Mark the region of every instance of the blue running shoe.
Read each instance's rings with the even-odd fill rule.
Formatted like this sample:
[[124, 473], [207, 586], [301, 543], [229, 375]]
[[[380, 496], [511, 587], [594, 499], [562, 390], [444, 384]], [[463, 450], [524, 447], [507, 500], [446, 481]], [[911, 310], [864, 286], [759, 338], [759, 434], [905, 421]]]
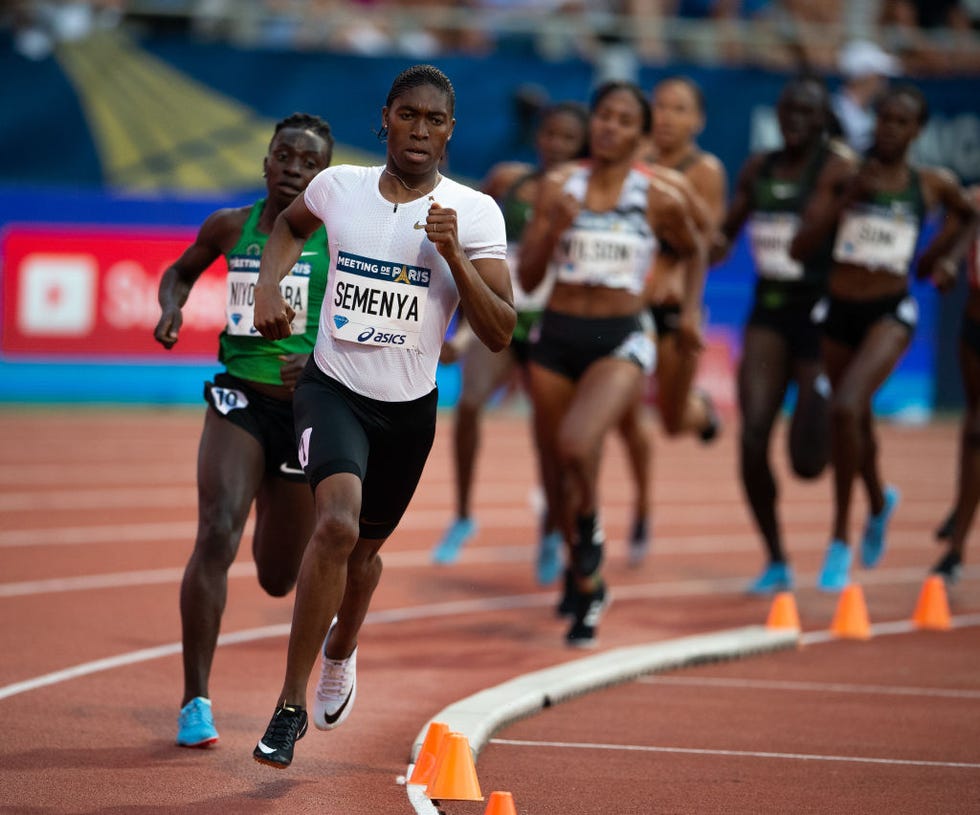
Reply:
[[792, 590], [794, 582], [792, 572], [788, 565], [784, 562], [771, 562], [756, 580], [749, 586], [748, 593], [758, 595], [767, 595]]
[[882, 510], [876, 515], [870, 515], [867, 522], [861, 544], [861, 559], [863, 567], [872, 568], [877, 564], [883, 555], [886, 543], [885, 535], [890, 518], [899, 502], [900, 494], [899, 490], [892, 486], [887, 486], [884, 491], [884, 504]]
[[177, 745], [186, 747], [203, 748], [216, 743], [219, 739], [219, 735], [214, 726], [211, 703], [209, 699], [202, 697], [195, 697], [186, 704], [180, 711], [178, 723]]
[[822, 568], [817, 581], [817, 586], [820, 590], [828, 592], [838, 592], [844, 589], [849, 583], [849, 572], [852, 556], [850, 547], [840, 540], [832, 540], [826, 552]]
[[562, 573], [563, 565], [561, 553], [564, 547], [563, 535], [557, 530], [546, 534], [540, 539], [536, 564], [536, 577], [539, 585], [549, 585], [555, 582]]
[[433, 563], [444, 565], [449, 565], [454, 563], [458, 560], [462, 547], [476, 533], [476, 523], [469, 518], [458, 518], [449, 528], [441, 540], [433, 550], [431, 557]]

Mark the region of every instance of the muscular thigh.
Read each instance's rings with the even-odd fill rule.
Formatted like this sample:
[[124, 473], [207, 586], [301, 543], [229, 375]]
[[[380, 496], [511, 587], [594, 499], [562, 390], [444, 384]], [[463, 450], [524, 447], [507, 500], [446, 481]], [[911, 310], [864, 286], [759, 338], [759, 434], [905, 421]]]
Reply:
[[678, 345], [676, 333], [670, 333], [657, 342], [657, 354], [656, 375], [658, 392], [660, 401], [669, 401], [673, 402], [686, 397], [689, 391], [697, 369], [698, 358], [696, 354], [683, 352]]
[[836, 399], [870, 404], [871, 398], [889, 376], [910, 344], [911, 334], [908, 327], [891, 318], [884, 318], [872, 325], [861, 342], [848, 361], [842, 367], [840, 358], [835, 358], [828, 365], [828, 375], [834, 369], [834, 393]]
[[553, 448], [557, 435], [557, 431], [575, 392], [575, 383], [570, 379], [533, 361], [528, 368], [528, 376], [534, 412], [534, 422], [539, 443]]
[[768, 416], [771, 421], [782, 404], [790, 377], [790, 354], [788, 346], [783, 336], [771, 328], [749, 325], [745, 331], [738, 378], [739, 402], [743, 417], [750, 417], [757, 420]]
[[199, 446], [197, 469], [200, 512], [212, 520], [220, 518], [237, 527], [243, 526], [262, 479], [265, 466], [265, 458], [262, 446], [253, 435], [220, 415], [214, 409], [208, 409]]
[[639, 397], [644, 379], [643, 370], [633, 362], [615, 358], [604, 358], [592, 364], [579, 381], [570, 404], [561, 425], [561, 433], [563, 437], [592, 447], [597, 446], [605, 433], [619, 422]]
[[513, 355], [509, 348], [494, 353], [480, 341], [474, 341], [467, 350], [462, 363], [462, 390], [460, 398], [461, 402], [477, 407], [482, 406], [499, 387], [505, 383], [513, 371], [515, 363]]

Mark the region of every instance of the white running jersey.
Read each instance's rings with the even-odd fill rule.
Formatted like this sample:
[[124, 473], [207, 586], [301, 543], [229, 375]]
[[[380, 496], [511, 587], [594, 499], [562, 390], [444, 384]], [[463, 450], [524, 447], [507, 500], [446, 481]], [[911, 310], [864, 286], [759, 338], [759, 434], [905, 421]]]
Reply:
[[395, 206], [380, 194], [379, 180], [384, 168], [342, 165], [322, 170], [308, 186], [303, 196], [309, 209], [325, 223], [329, 243], [330, 269], [313, 358], [321, 371], [368, 398], [392, 402], [414, 400], [433, 390], [438, 360], [446, 329], [460, 299], [448, 264], [428, 238], [423, 227], [432, 201], [457, 212], [459, 239], [467, 259], [492, 258], [506, 260], [506, 237], [502, 212], [491, 197], [444, 177], [429, 196]]
[[[615, 208], [604, 212], [594, 212], [583, 208], [569, 227], [561, 235], [547, 270], [558, 282], [627, 290], [635, 294], [641, 293], [654, 260], [658, 242], [652, 231], [648, 216], [650, 175], [634, 167], [626, 177]], [[590, 173], [589, 164], [574, 169], [562, 188], [580, 202], [584, 202]]]

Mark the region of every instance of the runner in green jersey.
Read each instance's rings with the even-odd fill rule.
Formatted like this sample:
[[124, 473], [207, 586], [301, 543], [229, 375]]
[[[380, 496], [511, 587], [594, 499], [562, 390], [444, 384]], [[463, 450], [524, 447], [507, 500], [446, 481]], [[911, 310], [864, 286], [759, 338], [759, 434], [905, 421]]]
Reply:
[[748, 158], [740, 171], [734, 196], [721, 229], [723, 243], [716, 247], [717, 253], [727, 252], [744, 226], [747, 231], [756, 277], [752, 306], [745, 326], [737, 381], [740, 422], [740, 475], [744, 494], [768, 556], [765, 567], [749, 587], [750, 594], [770, 594], [795, 588], [791, 560], [784, 546], [778, 507], [779, 490], [770, 455], [773, 430], [792, 383], [796, 390], [786, 438], [792, 473], [803, 479], [816, 479], [823, 471], [829, 454], [828, 385], [820, 357], [820, 328], [811, 318], [812, 309], [825, 292], [831, 262], [832, 234], [804, 264], [789, 257], [789, 248], [799, 229], [802, 215], [823, 174], [852, 167], [855, 159], [849, 148], [827, 138], [828, 91], [822, 81], [810, 76], [789, 81], [781, 92], [776, 108], [783, 144], [777, 150], [758, 152]]
[[[900, 498], [898, 484], [884, 484], [879, 467], [872, 400], [910, 346], [919, 308], [909, 286], [912, 273], [943, 291], [954, 283], [957, 265], [951, 249], [968, 237], [976, 222], [976, 209], [954, 175], [944, 168], [912, 166], [909, 156], [911, 146], [929, 118], [925, 95], [912, 84], [891, 87], [878, 103], [874, 143], [861, 165], [821, 179], [789, 251], [793, 259], [804, 260], [836, 229], [826, 302], [818, 308], [823, 331], [822, 357], [831, 385], [831, 459], [834, 470], [834, 509], [830, 540], [816, 586], [827, 592], [840, 592], [850, 581], [852, 550], [850, 543], [850, 511], [853, 482], [859, 478], [864, 484], [869, 510], [860, 545], [860, 565], [870, 569], [880, 561], [886, 545], [886, 530]], [[941, 229], [919, 255], [920, 226], [929, 213], [941, 217]]]
[[197, 278], [222, 254], [227, 260], [226, 326], [220, 337], [220, 360], [227, 369], [205, 385], [206, 413], [198, 457], [198, 528], [194, 549], [185, 569], [180, 595], [184, 674], [184, 688], [176, 744], [188, 747], [206, 747], [218, 741], [209, 698], [209, 677], [227, 593], [227, 571], [234, 562], [253, 500], [256, 506], [253, 555], [260, 584], [272, 596], [285, 596], [294, 586], [302, 554], [313, 527], [313, 501], [298, 460], [293, 424], [292, 391], [315, 341], [329, 262], [325, 232], [321, 229], [309, 239], [298, 262], [284, 279], [281, 288], [296, 312], [291, 337], [269, 342], [253, 329], [253, 292], [262, 251], [277, 215], [304, 191], [311, 179], [330, 164], [334, 140], [328, 123], [316, 116], [295, 114], [278, 122], [263, 163], [267, 197], [250, 206], [217, 210], [206, 219], [193, 242], [163, 274], [158, 291], [162, 314], [153, 336], [168, 350], [178, 341], [183, 307]]

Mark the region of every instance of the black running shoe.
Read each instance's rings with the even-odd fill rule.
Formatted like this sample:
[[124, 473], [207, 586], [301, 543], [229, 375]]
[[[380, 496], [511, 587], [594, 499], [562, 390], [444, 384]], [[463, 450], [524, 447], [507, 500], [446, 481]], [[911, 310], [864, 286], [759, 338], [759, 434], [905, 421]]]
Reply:
[[559, 602], [556, 607], [556, 614], [560, 617], [566, 617], [574, 614], [576, 607], [576, 600], [578, 593], [574, 576], [571, 568], [567, 567], [564, 572], [563, 588], [563, 592]]
[[962, 563], [961, 556], [957, 553], [953, 551], [949, 551], [933, 566], [932, 573], [942, 576], [945, 583], [949, 585], [955, 584], [958, 580], [962, 570]]
[[714, 441], [720, 433], [721, 429], [721, 420], [718, 414], [710, 394], [705, 391], [700, 391], [698, 395], [702, 398], [708, 417], [706, 425], [701, 428], [698, 435], [702, 443], [708, 444]]
[[591, 592], [577, 594], [575, 614], [571, 627], [566, 635], [566, 642], [569, 646], [581, 648], [590, 648], [596, 646], [596, 629], [602, 613], [608, 604], [608, 596], [604, 581], [600, 581], [598, 586]]
[[253, 752], [254, 759], [258, 762], [279, 769], [287, 768], [292, 761], [295, 742], [302, 738], [307, 731], [308, 719], [306, 710], [299, 706], [282, 706], [277, 708], [263, 737], [257, 744]]
[[935, 531], [935, 538], [940, 541], [949, 540], [952, 536], [955, 523], [955, 508]]

